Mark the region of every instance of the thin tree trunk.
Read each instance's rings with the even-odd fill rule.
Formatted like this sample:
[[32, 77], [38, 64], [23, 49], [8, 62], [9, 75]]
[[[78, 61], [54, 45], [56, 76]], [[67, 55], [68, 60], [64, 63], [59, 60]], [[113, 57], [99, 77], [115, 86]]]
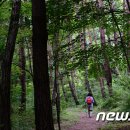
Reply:
[[33, 75], [32, 60], [32, 48], [30, 48], [28, 41], [29, 43], [28, 39], [26, 42], [27, 46], [27, 52], [29, 64], [29, 69], [32, 75]]
[[36, 130], [54, 130], [53, 120], [52, 113], [52, 109], [50, 95], [49, 77], [48, 72], [48, 68], [47, 49], [47, 43], [48, 37], [47, 28], [46, 13], [46, 9], [45, 0], [42, 1], [38, 0], [32, 0], [32, 16], [33, 34], [32, 44], [33, 50], [33, 72], [34, 76], [33, 77], [34, 91], [34, 95], [35, 113], [35, 118]]
[[22, 87], [21, 92], [21, 100], [20, 111], [24, 111], [26, 108], [26, 74], [25, 67], [26, 63], [25, 54], [24, 45], [20, 43], [19, 52], [19, 63], [21, 64], [19, 64], [21, 72], [20, 75], [20, 79], [21, 89]]
[[[57, 94], [56, 96], [56, 90], [55, 85], [54, 86], [53, 84], [52, 93], [52, 105], [55, 106], [56, 102], [56, 98]], [[54, 85], [55, 83], [55, 82], [54, 80]]]
[[78, 97], [77, 96], [76, 89], [74, 81], [74, 71], [72, 71], [70, 72], [71, 78], [71, 84], [73, 88], [75, 96], [76, 104], [77, 105], [79, 105]]
[[55, 36], [54, 40], [55, 38], [53, 47], [54, 61], [54, 68], [55, 66], [54, 72], [54, 76], [55, 74], [54, 79], [54, 85], [52, 95], [52, 104], [55, 105], [56, 105], [57, 117], [57, 121], [59, 130], [61, 130], [60, 121], [60, 95], [59, 80], [59, 69], [58, 54], [58, 50], [57, 49], [59, 45], [59, 32], [58, 31], [56, 32], [54, 38]]
[[[90, 86], [90, 84], [88, 78], [88, 65], [87, 61], [88, 63], [87, 55], [85, 52], [84, 64], [85, 62], [85, 86], [89, 93], [92, 93]], [[86, 31], [84, 26], [83, 28], [83, 32], [81, 36], [81, 39], [82, 43], [81, 43], [83, 46], [83, 50], [86, 51], [87, 50], [86, 43]], [[84, 6], [86, 2], [86, 1], [83, 0], [82, 3], [82, 7], [84, 7]], [[83, 15], [82, 20], [85, 20], [85, 14], [83, 11]]]
[[68, 74], [67, 73], [67, 77], [70, 89], [71, 93], [76, 105], [79, 105], [79, 102], [75, 91], [75, 87], [72, 83]]
[[[60, 92], [58, 80], [59, 75], [58, 68], [58, 63], [57, 65], [58, 61], [55, 65], [55, 75], [54, 86], [56, 93], [56, 103], [57, 117], [57, 121], [59, 130], [61, 130], [60, 121]], [[55, 62], [56, 62], [56, 61], [55, 60]]]
[[49, 68], [49, 72], [50, 86], [51, 90], [53, 87], [53, 57], [52, 59], [53, 55], [52, 48], [48, 43], [48, 56]]
[[94, 39], [94, 41], [97, 45], [97, 36], [95, 30], [93, 29]]
[[[124, 5], [123, 8], [124, 6], [124, 11], [128, 14], [130, 14], [130, 0], [124, 0], [123, 3], [124, 1]], [[128, 59], [130, 59], [130, 42], [128, 38], [128, 42], [129, 42], [127, 51]], [[129, 37], [130, 33], [130, 27], [129, 26], [128, 30], [127, 34], [128, 32], [128, 36]], [[128, 67], [128, 73], [130, 73], [130, 69]], [[130, 21], [128, 19], [128, 24], [130, 25]], [[125, 8], [125, 6], [126, 6], [126, 7]]]
[[126, 2], [130, 13], [130, 0], [126, 0]]
[[50, 77], [49, 75], [50, 82], [50, 86], [52, 89], [53, 83], [53, 67], [54, 66], [50, 65]]
[[[104, 56], [104, 62], [102, 66], [105, 74], [105, 76], [107, 83], [109, 94], [111, 97], [113, 93], [112, 90], [112, 78], [111, 71], [108, 58], [106, 54], [105, 48], [106, 50], [105, 37], [105, 29], [102, 27], [100, 27], [99, 32], [100, 30], [100, 34], [101, 44]], [[101, 9], [102, 9], [104, 5], [103, 0], [98, 0], [100, 10]]]
[[58, 54], [58, 50], [57, 49], [59, 45], [59, 33], [58, 30], [56, 34], [55, 32], [55, 37], [54, 52], [54, 59], [55, 73], [54, 71], [55, 75], [54, 84], [55, 99], [56, 103], [57, 117], [57, 121], [59, 130], [61, 130], [60, 121], [60, 96], [59, 81], [59, 69]]
[[88, 33], [89, 41], [89, 45], [92, 45], [92, 39], [90, 29], [88, 29]]
[[107, 82], [109, 94], [111, 97], [113, 93], [112, 90], [112, 78], [111, 71], [108, 58], [105, 51], [106, 47], [104, 46], [106, 46], [105, 41], [105, 31], [103, 27], [101, 27], [100, 30], [101, 44], [103, 51], [104, 57], [103, 70], [104, 70], [105, 76]]
[[[92, 92], [90, 84], [88, 78], [88, 67], [87, 58], [87, 54], [85, 53], [84, 63], [85, 65], [85, 87], [88, 92], [92, 94], [95, 101], [94, 104], [97, 105], [96, 101]], [[80, 39], [82, 46], [82, 48], [85, 52], [87, 50], [86, 43], [86, 37], [85, 32], [86, 34], [85, 29], [84, 27], [83, 29], [83, 33], [81, 35]]]
[[102, 98], [106, 98], [106, 96], [104, 84], [104, 79], [100, 77], [99, 80], [100, 86], [102, 97]]
[[117, 39], [118, 37], [117, 32], [114, 32], [114, 43], [116, 46], [118, 42]]
[[[74, 76], [72, 71], [70, 72], [71, 80], [70, 79], [69, 75], [67, 74], [68, 81], [69, 85], [72, 95], [72, 96], [74, 100], [76, 105], [79, 105], [78, 97], [77, 97], [75, 84], [74, 83]], [[69, 42], [68, 47], [68, 51], [70, 54], [71, 49], [70, 42], [71, 44], [71, 39], [72, 39], [70, 34], [69, 33], [68, 40], [68, 44]], [[73, 58], [72, 61], [73, 63]], [[66, 69], [66, 64], [65, 67]], [[72, 48], [73, 48], [73, 47], [72, 46]], [[71, 57], [70, 56], [70, 58], [71, 58]]]
[[61, 84], [64, 97], [66, 102], [68, 102], [68, 101], [67, 97], [66, 92], [64, 87], [63, 78], [61, 74], [60, 81], [61, 79]]
[[[85, 65], [85, 87], [88, 91], [88, 92], [92, 94], [95, 101], [94, 104], [97, 105], [97, 104], [92, 91], [91, 88], [88, 78], [88, 67], [87, 58], [87, 54], [85, 53], [86, 54], [84, 59]], [[81, 40], [83, 43], [82, 42], [83, 46], [84, 51], [88, 50], [87, 49], [86, 45], [86, 41], [85, 28], [83, 28], [83, 33], [81, 37]]]
[[120, 30], [118, 23], [113, 10], [110, 0], [108, 0], [108, 2], [111, 14], [112, 18], [119, 33], [120, 38], [121, 42], [121, 45], [123, 49], [123, 53], [127, 63], [129, 73], [130, 71], [130, 64], [127, 53], [125, 44], [123, 43], [125, 43]]
[[7, 41], [5, 49], [5, 52], [3, 56], [1, 68], [1, 74], [0, 91], [0, 130], [11, 130], [10, 114], [10, 90], [11, 78], [10, 80], [11, 72], [11, 67], [13, 55], [15, 46], [16, 38], [18, 32], [19, 16], [20, 12], [21, 2], [20, 0], [14, 0], [13, 2], [11, 16], [9, 28], [8, 34]]

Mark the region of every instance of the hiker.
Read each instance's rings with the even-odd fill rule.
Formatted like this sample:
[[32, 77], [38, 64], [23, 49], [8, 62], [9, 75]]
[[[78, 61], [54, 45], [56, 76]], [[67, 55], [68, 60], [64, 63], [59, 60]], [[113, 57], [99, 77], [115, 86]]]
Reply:
[[88, 112], [89, 118], [90, 116], [91, 118], [90, 113], [93, 109], [93, 107], [94, 99], [91, 93], [88, 93], [86, 98], [85, 101], [86, 105], [87, 103]]

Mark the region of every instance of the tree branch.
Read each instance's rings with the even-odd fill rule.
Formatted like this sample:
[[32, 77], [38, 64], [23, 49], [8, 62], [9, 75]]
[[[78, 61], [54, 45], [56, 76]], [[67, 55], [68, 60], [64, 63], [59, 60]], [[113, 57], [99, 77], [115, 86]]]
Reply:
[[[33, 75], [29, 70], [25, 69], [23, 70], [27, 72], [31, 75], [32, 79], [33, 77]], [[12, 64], [20, 68], [21, 68], [21, 66], [13, 62]]]

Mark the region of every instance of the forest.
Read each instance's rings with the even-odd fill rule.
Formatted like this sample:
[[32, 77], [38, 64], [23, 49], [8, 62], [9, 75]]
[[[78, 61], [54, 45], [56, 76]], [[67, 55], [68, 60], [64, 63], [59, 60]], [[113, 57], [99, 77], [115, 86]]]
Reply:
[[[111, 112], [130, 112], [130, 0], [31, 0], [0, 0], [0, 130], [130, 130], [130, 125], [129, 121], [124, 121], [120, 119], [119, 121], [96, 121], [96, 117], [97, 113], [102, 112], [108, 113]], [[91, 94], [94, 100], [94, 105], [91, 118], [88, 117], [88, 106], [85, 101], [85, 99], [88, 93]]]

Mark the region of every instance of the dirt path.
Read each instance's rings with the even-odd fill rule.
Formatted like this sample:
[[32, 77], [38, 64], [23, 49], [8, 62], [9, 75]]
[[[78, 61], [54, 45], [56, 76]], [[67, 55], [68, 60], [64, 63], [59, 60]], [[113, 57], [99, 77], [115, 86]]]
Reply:
[[73, 126], [68, 129], [69, 130], [98, 130], [98, 128], [100, 128], [105, 125], [105, 122], [99, 121], [98, 123], [96, 120], [96, 114], [92, 115], [92, 117], [90, 118], [87, 116], [85, 112], [82, 112], [80, 116], [80, 121], [78, 122]]

